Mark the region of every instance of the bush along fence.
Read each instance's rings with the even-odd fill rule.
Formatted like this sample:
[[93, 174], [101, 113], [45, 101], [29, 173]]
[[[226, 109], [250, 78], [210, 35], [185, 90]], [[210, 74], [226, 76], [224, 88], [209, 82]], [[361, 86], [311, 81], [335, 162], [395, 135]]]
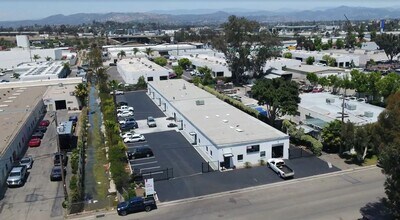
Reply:
[[82, 201], [83, 197], [84, 188], [85, 156], [85, 149], [86, 145], [87, 129], [88, 119], [87, 114], [88, 110], [87, 107], [84, 107], [81, 112], [81, 114], [78, 122], [79, 126], [77, 134], [78, 138], [77, 139], [77, 147], [73, 150], [70, 158], [70, 162], [72, 173], [69, 183], [69, 198], [68, 213], [70, 214], [79, 212], [83, 211], [83, 205], [76, 205], [78, 201]]
[[282, 130], [288, 134], [289, 134], [291, 142], [295, 144], [302, 145], [306, 147], [312, 151], [314, 155], [319, 156], [321, 155], [323, 146], [321, 142], [313, 137], [305, 134], [303, 129], [297, 129], [295, 125], [291, 122], [290, 121], [285, 119], [282, 124]]

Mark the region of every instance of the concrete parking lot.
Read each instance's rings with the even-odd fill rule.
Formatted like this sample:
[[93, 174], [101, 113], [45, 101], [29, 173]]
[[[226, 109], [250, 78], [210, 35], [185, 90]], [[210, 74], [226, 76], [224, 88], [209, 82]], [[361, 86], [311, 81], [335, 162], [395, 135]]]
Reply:
[[[4, 197], [0, 202], [0, 215], [2, 220], [13, 219], [63, 219], [63, 212], [62, 203], [64, 199], [63, 188], [61, 182], [50, 182], [50, 175], [53, 164], [53, 154], [57, 152], [56, 131], [54, 122], [52, 116], [51, 118], [52, 113], [46, 113], [48, 114], [44, 117], [52, 122], [48, 127], [46, 132], [39, 147], [27, 149], [26, 154], [32, 156], [34, 160], [33, 167], [29, 170], [29, 174], [26, 182], [24, 186], [17, 188], [10, 188], [6, 190]], [[58, 122], [68, 120], [67, 112], [58, 112]]]

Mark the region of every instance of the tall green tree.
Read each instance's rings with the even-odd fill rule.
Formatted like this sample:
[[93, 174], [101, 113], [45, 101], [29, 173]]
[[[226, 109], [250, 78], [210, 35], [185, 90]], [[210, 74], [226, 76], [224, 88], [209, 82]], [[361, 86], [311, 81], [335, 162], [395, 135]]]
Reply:
[[140, 76], [138, 79], [138, 83], [137, 81], [136, 88], [139, 89], [145, 89], [147, 88], [147, 84], [145, 80], [144, 76]]
[[337, 120], [334, 120], [326, 125], [322, 130], [321, 137], [324, 147], [326, 151], [333, 152], [337, 153], [341, 151], [342, 139], [341, 140], [342, 125], [341, 121]]
[[275, 126], [276, 119], [285, 115], [296, 115], [298, 107], [298, 103], [300, 103], [299, 91], [297, 82], [291, 81], [287, 81], [280, 78], [271, 80], [269, 79], [263, 79], [257, 80], [252, 88], [252, 93], [254, 98], [257, 99], [260, 105], [266, 105], [268, 113], [268, 118], [271, 124]]
[[178, 65], [182, 68], [186, 70], [187, 69], [192, 65], [192, 62], [187, 58], [182, 58], [178, 60]]
[[223, 24], [224, 34], [218, 41], [218, 44], [214, 46], [225, 54], [226, 59], [232, 74], [232, 81], [236, 84], [244, 83], [246, 79], [246, 73], [251, 72], [255, 75], [259, 75], [263, 74], [263, 67], [267, 59], [271, 57], [275, 57], [279, 55], [278, 45], [281, 45], [279, 38], [274, 34], [269, 33], [265, 31], [259, 32], [260, 24], [255, 21], [250, 21], [243, 17], [239, 18], [235, 16], [230, 16], [227, 22]]
[[385, 34], [377, 35], [375, 38], [375, 40], [376, 44], [381, 48], [379, 49], [383, 49], [390, 60], [393, 60], [394, 57], [400, 53], [400, 36], [391, 34], [387, 34], [383, 33]]
[[368, 90], [367, 75], [364, 73], [358, 70], [355, 70], [355, 69], [350, 72], [351, 78], [352, 81], [354, 85], [354, 89], [359, 93], [366, 93]]
[[382, 166], [383, 172], [386, 176], [385, 186], [385, 190], [387, 197], [389, 206], [395, 219], [400, 219], [400, 195], [399, 191], [400, 187], [400, 92], [397, 92], [388, 98], [387, 107], [379, 116], [376, 125], [375, 133], [377, 134], [376, 141], [379, 145], [380, 155], [380, 159]]
[[38, 54], [34, 54], [33, 58], [32, 58], [35, 62], [39, 59], [41, 58]]
[[154, 62], [159, 65], [163, 67], [167, 65], [167, 61], [168, 62], [166, 58], [162, 57], [156, 57], [155, 59], [154, 57]]
[[318, 76], [314, 73], [308, 73], [306, 77], [309, 82], [313, 85], [314, 85], [314, 86], [318, 84]]
[[380, 98], [378, 84], [381, 78], [381, 73], [379, 72], [372, 72], [367, 75], [367, 79], [368, 93], [369, 94], [372, 96], [372, 101], [375, 103], [380, 102]]
[[123, 50], [121, 50], [117, 55], [118, 58], [121, 59], [124, 57], [126, 57], [126, 52]]
[[151, 48], [147, 48], [146, 47], [145, 52], [148, 56], [151, 56], [153, 52], [153, 49]]
[[174, 66], [173, 69], [174, 72], [177, 76], [177, 78], [181, 78], [183, 74], [183, 70], [181, 66]]
[[342, 39], [337, 39], [335, 44], [337, 49], [341, 49], [344, 48], [344, 43]]
[[133, 52], [136, 58], [136, 55], [139, 51], [139, 49], [135, 47], [134, 49], [133, 47]]
[[389, 74], [381, 78], [377, 83], [377, 87], [381, 96], [383, 96], [384, 99], [386, 99], [391, 95], [400, 90], [400, 75], [399, 75], [396, 73], [389, 73]]
[[81, 83], [77, 85], [76, 84], [74, 93], [75, 95], [79, 100], [82, 106], [86, 106], [86, 98], [87, 98], [89, 94], [89, 90], [87, 86], [87, 84]]
[[312, 65], [315, 61], [315, 58], [313, 56], [309, 56], [306, 60], [306, 64], [308, 65]]

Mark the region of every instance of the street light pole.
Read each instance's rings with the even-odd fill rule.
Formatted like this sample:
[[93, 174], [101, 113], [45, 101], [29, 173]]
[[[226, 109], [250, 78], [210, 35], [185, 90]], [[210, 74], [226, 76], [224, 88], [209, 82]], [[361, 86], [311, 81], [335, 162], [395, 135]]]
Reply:
[[65, 178], [64, 172], [64, 168], [63, 159], [64, 155], [61, 155], [59, 139], [59, 135], [57, 125], [58, 127], [57, 117], [57, 113], [58, 112], [54, 111], [54, 118], [56, 133], [56, 137], [57, 149], [60, 161], [61, 167], [61, 174], [63, 187], [64, 197], [65, 200], [68, 200], [68, 195]]

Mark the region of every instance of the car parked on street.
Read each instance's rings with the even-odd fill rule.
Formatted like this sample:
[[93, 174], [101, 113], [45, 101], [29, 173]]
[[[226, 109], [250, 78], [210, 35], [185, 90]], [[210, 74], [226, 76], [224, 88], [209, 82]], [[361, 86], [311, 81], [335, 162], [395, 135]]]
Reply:
[[42, 120], [39, 124], [39, 126], [43, 126], [48, 127], [50, 125], [50, 121], [48, 120]]
[[58, 153], [54, 153], [53, 158], [54, 166], [61, 166], [61, 161], [62, 161], [64, 166], [66, 166], [68, 162], [68, 156], [61, 152], [60, 153], [56, 152]]
[[[54, 166], [51, 171], [50, 178], [51, 181], [61, 181], [62, 179], [62, 175], [61, 170], [62, 170], [61, 166]], [[64, 178], [66, 174], [66, 167], [64, 167]]]
[[28, 146], [31, 147], [36, 147], [40, 146], [41, 142], [41, 139], [39, 138], [33, 138], [28, 142]]
[[133, 112], [129, 111], [123, 111], [118, 113], [117, 112], [117, 117], [129, 117], [134, 115]]
[[[124, 91], [116, 90], [115, 91], [115, 95], [123, 95], [124, 93]], [[110, 94], [113, 95], [114, 93], [114, 91], [111, 91]]]
[[124, 138], [124, 143], [130, 143], [142, 141], [145, 141], [145, 137], [141, 134], [133, 134], [132, 136]]
[[75, 116], [69, 116], [69, 121], [72, 121], [74, 126], [76, 126], [76, 124], [78, 121], [78, 116], [74, 115]]
[[20, 186], [24, 185], [27, 174], [27, 168], [24, 166], [16, 166], [14, 167], [13, 167], [9, 174], [6, 182], [7, 182], [8, 187]]
[[150, 127], [156, 127], [157, 126], [154, 118], [150, 116], [150, 117], [147, 118], [147, 125]]
[[129, 118], [125, 118], [121, 120], [119, 120], [119, 124], [121, 125], [127, 123], [134, 123], [137, 121], [132, 117], [127, 117]]
[[138, 124], [135, 122], [133, 123], [129, 123], [121, 124], [120, 126], [120, 130], [123, 131], [130, 131], [130, 130], [138, 128]]
[[128, 215], [126, 214], [133, 213], [143, 211], [149, 212], [150, 211], [157, 208], [156, 203], [156, 202], [153, 197], [144, 198], [140, 197], [133, 197], [126, 201], [122, 202], [117, 205], [117, 211], [118, 215], [123, 216]]
[[128, 104], [128, 103], [123, 101], [119, 101], [117, 104], [118, 107], [125, 106], [129, 105]]
[[131, 137], [135, 134], [131, 132], [125, 132], [120, 134], [121, 138], [125, 139], [126, 138]]
[[136, 148], [132, 150], [134, 151], [129, 151], [127, 152], [127, 156], [129, 160], [136, 159], [145, 158], [154, 156], [153, 152], [149, 147], [141, 146]]
[[119, 106], [121, 107], [117, 108], [117, 112], [130, 111], [132, 111], [133, 113], [134, 109], [135, 108], [126, 105], [122, 105], [124, 106]]
[[34, 133], [39, 132], [45, 133], [47, 131], [47, 127], [43, 126], [38, 126], [35, 131], [36, 132]]
[[28, 169], [31, 169], [34, 161], [32, 156], [28, 156], [24, 157], [20, 160], [19, 164], [20, 166], [24, 166]]

